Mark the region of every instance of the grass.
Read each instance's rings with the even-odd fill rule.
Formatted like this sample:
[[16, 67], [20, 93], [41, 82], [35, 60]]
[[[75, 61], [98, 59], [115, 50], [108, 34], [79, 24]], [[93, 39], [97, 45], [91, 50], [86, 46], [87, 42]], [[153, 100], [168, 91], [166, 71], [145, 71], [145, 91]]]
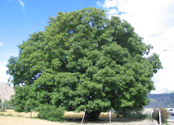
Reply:
[[[1, 114], [8, 115], [6, 114], [11, 114], [13, 116], [19, 117], [17, 116], [22, 117], [30, 117], [30, 112], [28, 113], [23, 112], [19, 113], [20, 112], [15, 112], [14, 110], [10, 109], [6, 109], [6, 112], [1, 112]], [[37, 115], [37, 113], [36, 112], [32, 112], [32, 117], [36, 117]]]
[[[2, 116], [0, 116], [0, 125], [80, 125], [81, 123], [81, 121], [79, 120], [75, 120], [67, 121], [63, 123], [59, 122], [54, 122], [38, 119], [31, 118], [19, 117]], [[119, 121], [112, 121], [112, 123], [109, 123], [109, 121], [104, 121], [88, 122], [84, 122], [85, 125], [121, 125], [126, 124], [124, 125], [129, 125], [144, 124], [149, 122], [144, 120], [136, 121], [132, 121], [124, 119], [125, 120]]]
[[6, 109], [4, 108], [2, 109], [0, 109], [0, 112], [6, 112]]
[[[1, 112], [1, 114], [8, 115], [6, 114], [10, 114], [14, 116], [26, 117], [30, 117], [30, 112], [28, 113], [23, 112], [19, 113], [14, 111], [15, 110], [8, 109], [10, 110], [6, 110], [6, 112]], [[65, 118], [82, 118], [84, 114], [84, 112], [77, 113], [75, 112], [65, 112], [64, 115]], [[108, 118], [109, 117], [109, 113], [101, 113], [100, 118]], [[32, 112], [32, 117], [37, 117], [37, 112]], [[116, 118], [116, 116], [113, 112], [112, 114], [112, 118]]]
[[0, 119], [0, 125], [60, 125], [60, 123], [56, 122], [51, 122], [43, 120], [37, 119], [33, 119], [21, 117], [15, 117], [5, 116], [1, 116]]
[[[36, 118], [37, 114], [36, 112], [32, 112], [32, 118], [30, 118], [30, 113], [26, 113], [22, 112], [23, 113], [18, 113], [13, 110], [6, 110], [6, 112], [1, 112], [0, 117], [0, 125], [79, 125], [81, 122], [81, 120], [77, 118], [82, 118], [84, 112], [77, 113], [73, 112], [65, 112], [64, 116], [66, 117], [64, 118], [68, 118], [64, 123], [58, 122], [54, 122], [43, 120]], [[143, 124], [149, 123], [149, 122], [146, 118], [146, 120], [139, 119], [121, 118], [116, 118], [116, 115], [114, 114], [112, 114], [112, 125], [123, 125], [123, 124], [127, 125]], [[87, 122], [86, 120], [84, 124], [89, 125], [105, 125], [109, 124], [111, 125], [108, 118], [109, 114], [107, 113], [101, 113], [100, 117], [101, 119], [100, 121], [92, 122]], [[150, 113], [151, 109], [147, 109], [142, 113]]]
[[14, 115], [8, 114], [0, 114], [0, 116], [12, 116]]

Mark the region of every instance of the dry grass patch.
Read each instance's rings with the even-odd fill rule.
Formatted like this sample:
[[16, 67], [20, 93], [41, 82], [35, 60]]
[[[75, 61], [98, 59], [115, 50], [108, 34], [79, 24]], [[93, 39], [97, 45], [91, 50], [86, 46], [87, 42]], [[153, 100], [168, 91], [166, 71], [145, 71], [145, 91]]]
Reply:
[[[38, 119], [29, 118], [19, 117], [2, 116], [0, 116], [0, 125], [79, 125], [81, 124], [81, 120], [74, 120], [70, 119], [72, 120], [67, 120], [67, 121], [63, 123], [57, 122], [52, 122], [44, 120]], [[144, 125], [149, 123], [149, 121], [147, 120], [128, 119], [124, 118], [114, 118], [112, 119], [112, 123], [109, 123], [108, 119], [104, 118], [103, 118], [98, 121], [92, 122], [85, 121], [84, 124], [87, 125]], [[154, 125], [156, 125], [155, 123]]]
[[53, 122], [52, 122], [44, 120], [37, 119], [33, 119], [21, 117], [16, 117], [4, 116], [0, 116], [0, 125], [60, 125], [63, 123]]
[[[20, 112], [16, 112], [13, 110], [6, 110], [6, 112], [1, 112], [0, 114], [4, 114], [5, 115], [11, 114], [13, 116], [17, 116], [30, 117], [30, 112], [28, 113], [23, 112], [19, 113]], [[84, 114], [84, 112], [77, 113], [73, 112], [65, 112], [64, 115], [65, 118], [82, 118]], [[106, 113], [102, 112], [99, 117], [102, 118], [108, 118], [109, 117], [109, 113]], [[32, 117], [37, 117], [37, 112], [32, 112]], [[116, 114], [112, 113], [112, 118], [116, 118]]]
[[[6, 112], [0, 112], [0, 114], [2, 114], [6, 115], [11, 114], [13, 116], [17, 116], [30, 117], [30, 112], [28, 113], [22, 112], [18, 113], [20, 112], [16, 112], [13, 110], [6, 110]], [[37, 116], [37, 112], [32, 112], [32, 117], [36, 117]]]
[[[1, 112], [0, 114], [8, 115], [9, 114], [13, 115], [13, 117], [9, 116], [0, 116], [0, 125], [80, 125], [81, 121], [79, 118], [83, 118], [82, 117], [84, 113], [84, 112], [77, 113], [73, 112], [65, 112], [64, 114], [65, 118], [66, 118], [64, 123], [58, 122], [53, 122], [39, 119], [29, 118], [30, 117], [30, 113], [26, 113], [22, 112], [23, 113], [18, 113], [13, 110], [6, 110], [6, 112]], [[99, 121], [92, 122], [84, 121], [84, 124], [87, 125], [141, 125], [150, 123], [150, 120], [147, 119], [143, 120], [139, 119], [123, 118], [116, 118], [116, 115], [114, 114], [112, 114], [112, 123], [109, 123], [109, 114], [107, 113], [101, 113]], [[152, 110], [150, 109], [146, 109], [142, 112], [147, 113], [148, 113]], [[38, 113], [34, 112], [32, 113], [32, 117], [36, 117]]]
[[[2, 114], [6, 115], [10, 114], [14, 116], [17, 116], [30, 117], [30, 112], [28, 113], [23, 112], [19, 113], [14, 111], [15, 110], [6, 110], [6, 112], [0, 112], [0, 114]], [[77, 113], [73, 112], [65, 112], [64, 115], [65, 118], [82, 118], [84, 114], [84, 112]], [[108, 118], [109, 117], [109, 113], [108, 112], [106, 113], [107, 112], [102, 112], [99, 117], [100, 118]], [[152, 110], [152, 108], [146, 108], [143, 110], [143, 114], [150, 114]], [[32, 117], [36, 117], [37, 116], [37, 112], [32, 112]], [[116, 114], [112, 113], [112, 118], [117, 118]], [[171, 108], [167, 108], [167, 110], [169, 109]], [[120, 115], [119, 117], [121, 117]]]

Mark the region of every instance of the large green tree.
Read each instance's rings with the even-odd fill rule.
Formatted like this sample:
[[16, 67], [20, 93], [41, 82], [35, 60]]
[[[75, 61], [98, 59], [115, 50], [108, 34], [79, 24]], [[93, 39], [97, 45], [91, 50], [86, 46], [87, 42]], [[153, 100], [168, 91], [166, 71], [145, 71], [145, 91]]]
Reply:
[[[67, 13], [59, 12], [56, 17], [50, 17], [49, 25], [45, 27], [45, 31], [40, 31], [37, 33], [31, 34], [29, 39], [19, 46], [19, 53], [18, 57], [11, 57], [7, 66], [9, 69], [7, 73], [12, 76], [15, 90], [14, 101], [21, 99], [25, 100], [22, 106], [15, 102], [17, 108], [25, 110], [30, 101], [34, 102], [32, 107], [36, 107], [40, 104], [48, 104], [58, 106], [56, 107], [63, 106], [68, 111], [74, 111], [72, 110], [83, 111], [86, 109], [86, 118], [91, 119], [96, 119], [101, 111], [107, 111], [111, 109], [119, 110], [140, 109], [149, 103], [147, 96], [154, 87], [152, 79], [154, 73], [156, 73], [158, 69], [162, 68], [161, 63], [157, 54], [154, 54], [148, 57], [143, 55], [148, 55], [152, 46], [142, 42], [143, 39], [134, 32], [134, 28], [126, 21], [122, 20], [118, 17], [107, 18], [104, 10], [89, 7], [84, 9]], [[25, 93], [24, 89], [26, 89], [29, 94], [29, 95]]]

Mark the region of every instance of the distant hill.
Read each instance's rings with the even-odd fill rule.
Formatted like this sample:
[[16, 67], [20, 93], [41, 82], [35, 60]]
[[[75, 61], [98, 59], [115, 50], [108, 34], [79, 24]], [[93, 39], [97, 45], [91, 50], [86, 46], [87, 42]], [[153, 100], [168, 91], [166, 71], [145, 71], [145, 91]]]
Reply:
[[145, 108], [161, 107], [166, 108], [174, 108], [174, 93], [169, 92], [169, 94], [164, 93], [166, 94], [152, 94], [148, 95], [148, 99], [150, 100], [149, 105], [145, 106]]
[[12, 94], [13, 95], [14, 94], [14, 90], [13, 87], [12, 87], [7, 84], [0, 82], [0, 97], [3, 103], [5, 98], [6, 99], [9, 100]]
[[[174, 108], [174, 91], [171, 91], [166, 93], [160, 94], [152, 94], [148, 95], [148, 99], [150, 100], [149, 105], [145, 106], [145, 108], [161, 107], [166, 108]], [[12, 94], [13, 96], [14, 92], [14, 88], [10, 86], [7, 84], [0, 82], [0, 97], [3, 102], [5, 98], [6, 99], [9, 100]]]

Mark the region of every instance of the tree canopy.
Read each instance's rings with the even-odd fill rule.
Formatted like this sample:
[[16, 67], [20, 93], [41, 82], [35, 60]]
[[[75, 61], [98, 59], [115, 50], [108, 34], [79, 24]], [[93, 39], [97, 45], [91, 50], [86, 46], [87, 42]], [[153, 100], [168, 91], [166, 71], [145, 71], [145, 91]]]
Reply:
[[[50, 17], [49, 24], [45, 27], [45, 31], [41, 31], [31, 34], [30, 37], [19, 46], [19, 55], [16, 57], [11, 57], [9, 60], [7, 73], [11, 75], [15, 90], [15, 94], [13, 98], [15, 108], [23, 111], [37, 107], [41, 104], [47, 104], [64, 107], [68, 111], [84, 111], [86, 108], [87, 115], [92, 112], [100, 113], [102, 111], [107, 111], [111, 109], [119, 110], [132, 109], [139, 109], [148, 104], [147, 96], [154, 87], [152, 79], [154, 73], [156, 73], [158, 69], [162, 68], [158, 55], [154, 53], [153, 55], [146, 57], [143, 55], [148, 55], [153, 46], [143, 43], [143, 38], [134, 32], [134, 28], [126, 21], [122, 20], [118, 17], [107, 18], [104, 10], [90, 7], [81, 10], [64, 13], [59, 11], [56, 17]], [[24, 100], [23, 105], [18, 105], [17, 101], [22, 99]], [[28, 105], [31, 101], [33, 106], [34, 107]]]

